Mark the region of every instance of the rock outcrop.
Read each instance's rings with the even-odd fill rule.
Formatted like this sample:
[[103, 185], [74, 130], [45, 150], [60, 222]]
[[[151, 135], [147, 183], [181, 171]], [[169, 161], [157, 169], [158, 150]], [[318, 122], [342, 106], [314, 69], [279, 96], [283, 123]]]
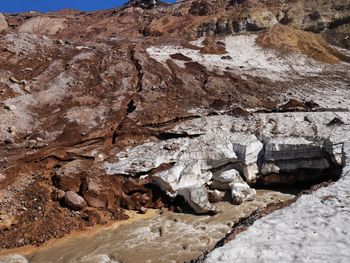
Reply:
[[139, 7], [143, 8], [148, 9], [155, 7], [161, 1], [157, 0], [130, 0], [124, 5], [126, 6], [130, 6]]
[[18, 27], [18, 31], [20, 32], [29, 33], [40, 34], [45, 35], [43, 34], [52, 35], [56, 34], [61, 30], [67, 28], [66, 19], [64, 18], [47, 17], [43, 16], [38, 16], [29, 19]]
[[210, 2], [208, 1], [193, 1], [189, 10], [189, 13], [196, 16], [207, 16], [212, 14], [213, 12], [213, 8]]
[[8, 24], [5, 16], [1, 13], [0, 14], [0, 32], [8, 28]]

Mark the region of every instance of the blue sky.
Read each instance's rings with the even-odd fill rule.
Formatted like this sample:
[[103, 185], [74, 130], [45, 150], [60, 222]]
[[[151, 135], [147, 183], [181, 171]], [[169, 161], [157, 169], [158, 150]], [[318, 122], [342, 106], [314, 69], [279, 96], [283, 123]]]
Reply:
[[[0, 0], [0, 12], [8, 13], [12, 13], [28, 11], [39, 11], [43, 12], [62, 9], [67, 8], [80, 10], [87, 11], [112, 8], [124, 4], [127, 0]], [[175, 2], [170, 0], [166, 2]]]

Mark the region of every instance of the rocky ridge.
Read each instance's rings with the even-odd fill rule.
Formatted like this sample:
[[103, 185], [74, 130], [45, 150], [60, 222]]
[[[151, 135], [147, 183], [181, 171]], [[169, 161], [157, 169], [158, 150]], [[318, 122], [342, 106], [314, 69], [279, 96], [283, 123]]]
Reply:
[[[321, 178], [332, 169], [338, 172], [344, 162], [343, 141], [329, 139], [334, 127], [346, 128], [348, 123], [349, 85], [348, 17], [350, 8], [347, 1], [332, 1], [322, 4], [311, 1], [186, 1], [169, 4], [144, 5], [143, 1], [133, 2], [120, 9], [92, 12], [65, 11], [42, 14], [33, 12], [0, 15], [0, 61], [0, 97], [1, 101], [0, 146], [0, 216], [0, 244], [3, 249], [31, 244], [39, 245], [52, 238], [61, 237], [71, 231], [126, 218], [123, 209], [133, 209], [143, 214], [148, 208], [168, 207], [174, 210], [182, 210], [175, 197], [182, 196], [196, 213], [204, 213], [216, 211], [211, 199], [221, 200], [222, 191], [230, 191], [231, 203], [240, 203], [254, 198], [256, 184], [287, 183], [303, 180]], [[292, 132], [297, 126], [289, 127], [297, 121], [303, 130]], [[269, 132], [260, 132], [261, 126], [269, 128]], [[284, 125], [292, 130], [287, 132]]]

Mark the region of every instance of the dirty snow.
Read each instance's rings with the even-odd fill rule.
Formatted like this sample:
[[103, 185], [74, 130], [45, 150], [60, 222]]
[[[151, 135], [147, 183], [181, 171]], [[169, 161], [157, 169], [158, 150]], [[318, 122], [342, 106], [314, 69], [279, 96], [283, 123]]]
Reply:
[[[275, 81], [282, 80], [291, 75], [298, 76], [317, 74], [322, 72], [324, 65], [311, 59], [306, 56], [296, 52], [288, 55], [282, 55], [276, 51], [259, 47], [255, 42], [257, 35], [240, 35], [236, 36], [227, 36], [222, 40], [225, 44], [227, 54], [223, 55], [202, 54], [197, 50], [186, 48], [179, 46], [151, 46], [147, 50], [151, 57], [160, 62], [165, 63], [169, 59], [171, 54], [181, 53], [211, 70], [224, 71], [233, 70], [237, 73], [245, 75], [265, 77]], [[205, 39], [201, 38], [191, 43], [193, 45], [202, 46], [201, 42]], [[179, 66], [184, 67], [184, 61], [174, 60]], [[222, 59], [223, 56], [229, 56], [233, 59]]]
[[[206, 263], [217, 262], [349, 262], [350, 254], [350, 176], [349, 166], [347, 166], [342, 179], [327, 188], [323, 188], [310, 195], [305, 195], [298, 199], [296, 203], [284, 209], [275, 212], [257, 221], [245, 232], [241, 234], [234, 240], [222, 247], [213, 251], [208, 257]], [[350, 145], [346, 144], [346, 152], [350, 154]]]
[[[346, 160], [346, 165], [344, 169], [342, 178], [338, 181], [309, 195], [303, 195], [295, 203], [288, 207], [277, 211], [255, 222], [247, 231], [240, 234], [232, 241], [210, 253], [206, 261], [207, 263], [220, 262], [349, 262], [350, 252], [350, 160]], [[346, 156], [350, 156], [350, 130], [348, 125], [331, 127], [325, 126], [332, 117], [339, 117], [349, 124], [350, 117], [348, 113], [339, 113], [330, 112], [326, 113], [314, 113], [274, 114], [260, 114], [256, 123], [262, 123], [261, 132], [268, 133], [272, 128], [268, 123], [268, 118], [274, 118], [279, 125], [277, 132], [286, 135], [318, 135], [330, 138], [333, 142], [344, 143], [344, 152]], [[308, 124], [301, 119], [306, 116], [310, 117], [312, 124]], [[312, 133], [311, 129], [318, 130], [317, 134]], [[255, 125], [251, 122], [249, 129]]]

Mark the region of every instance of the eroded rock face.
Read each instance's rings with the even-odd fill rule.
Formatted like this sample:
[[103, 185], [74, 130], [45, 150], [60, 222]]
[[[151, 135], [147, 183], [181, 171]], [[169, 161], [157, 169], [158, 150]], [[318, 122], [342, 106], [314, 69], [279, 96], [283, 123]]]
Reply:
[[208, 198], [208, 194], [205, 188], [203, 187], [195, 187], [197, 188], [192, 187], [184, 188], [179, 189], [178, 194], [182, 196], [188, 203], [195, 212], [199, 214], [205, 214], [209, 212], [217, 212], [217, 208], [209, 202]]
[[5, 16], [1, 13], [0, 14], [0, 32], [8, 28], [8, 24]]
[[53, 35], [57, 33], [61, 30], [67, 28], [66, 19], [62, 18], [55, 18], [38, 16], [30, 19], [25, 22], [18, 27], [18, 31], [21, 32], [29, 33], [42, 34]]
[[200, 16], [206, 16], [212, 14], [213, 10], [212, 5], [207, 1], [193, 1], [189, 10], [189, 13], [193, 15]]
[[151, 8], [156, 6], [160, 1], [156, 0], [129, 0], [126, 4], [126, 6], [136, 6], [147, 9]]

